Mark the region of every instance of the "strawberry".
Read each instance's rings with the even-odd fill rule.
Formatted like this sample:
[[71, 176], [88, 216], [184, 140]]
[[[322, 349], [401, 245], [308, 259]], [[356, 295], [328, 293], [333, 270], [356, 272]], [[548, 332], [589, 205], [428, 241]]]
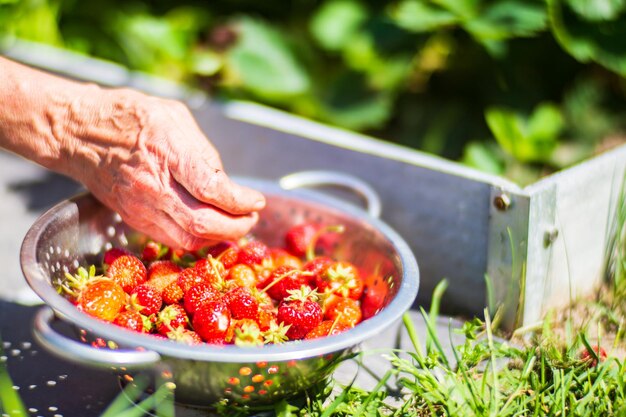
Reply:
[[325, 271], [327, 267], [334, 263], [334, 262], [331, 258], [323, 256], [319, 256], [315, 258], [306, 262], [303, 267], [303, 270], [311, 273], [310, 279], [310, 284], [314, 285], [319, 278], [321, 274]]
[[195, 345], [202, 344], [203, 342], [202, 338], [194, 331], [186, 328], [179, 327], [167, 333], [167, 338], [171, 340], [189, 345]]
[[593, 351], [593, 354], [585, 347], [581, 352], [579, 356], [581, 361], [588, 362], [589, 367], [597, 367], [598, 363], [604, 361], [608, 357], [607, 353], [603, 347], [599, 346], [592, 347]]
[[224, 241], [226, 242], [221, 242], [209, 248], [207, 254], [218, 260], [223, 264], [224, 268], [229, 269], [237, 263], [239, 252], [239, 248], [236, 243], [228, 241]]
[[241, 247], [238, 256], [237, 262], [252, 266], [257, 265], [261, 265], [263, 261], [270, 258], [270, 253], [268, 247], [263, 243], [259, 241], [254, 240], [250, 241]]
[[388, 285], [382, 277], [378, 276], [372, 276], [367, 279], [369, 285], [365, 286], [361, 300], [361, 308], [363, 319], [367, 319], [378, 313], [384, 306], [389, 290]]
[[331, 320], [324, 320], [320, 324], [310, 331], [305, 335], [304, 339], [314, 339], [338, 334], [345, 331], [350, 329], [350, 326], [348, 326], [339, 322], [335, 322]]
[[81, 289], [77, 300], [79, 309], [92, 316], [107, 321], [113, 321], [118, 314], [122, 311], [126, 303], [128, 297], [122, 286], [110, 279], [104, 278], [100, 278], [89, 282], [85, 287]]
[[125, 255], [129, 255], [130, 253], [126, 250], [119, 248], [111, 248], [104, 253], [103, 258], [103, 262], [106, 266], [110, 265], [119, 257]]
[[274, 270], [268, 279], [264, 281], [264, 285], [262, 291], [267, 293], [272, 299], [279, 301], [289, 296], [289, 290], [297, 290], [303, 286], [308, 286], [306, 276], [303, 272], [288, 266], [283, 266]]
[[320, 225], [308, 222], [293, 226], [288, 230], [285, 236], [285, 245], [287, 250], [293, 255], [297, 257], [303, 257], [306, 255], [307, 249], [312, 243], [317, 234], [320, 229]]
[[250, 266], [243, 264], [237, 264], [232, 266], [228, 272], [227, 279], [231, 280], [238, 286], [251, 288], [256, 286], [257, 281], [257, 277], [255, 272]]
[[228, 305], [231, 315], [235, 319], [249, 319], [256, 320], [259, 313], [259, 304], [255, 297], [251, 293], [249, 289], [242, 287], [235, 287], [226, 293], [223, 298], [224, 302]]
[[326, 267], [321, 274], [318, 274], [315, 283], [319, 291], [326, 293], [334, 293], [344, 297], [349, 297], [357, 300], [362, 296], [364, 286], [363, 281], [357, 268], [349, 262], [343, 261], [339, 261], [331, 264]]
[[150, 320], [145, 316], [134, 310], [127, 310], [121, 312], [117, 315], [113, 321], [113, 324], [138, 332], [143, 333], [149, 333], [152, 326]]
[[274, 265], [276, 269], [281, 266], [289, 266], [295, 269], [302, 269], [302, 261], [297, 257], [291, 254], [285, 250], [277, 248], [270, 248], [270, 255]]
[[159, 260], [150, 264], [148, 270], [148, 283], [161, 292], [169, 285], [173, 282], [177, 280], [178, 276], [182, 270], [181, 267], [168, 260]]
[[290, 296], [284, 299], [280, 304], [278, 308], [277, 321], [290, 326], [286, 334], [290, 340], [301, 339], [310, 331], [321, 323], [323, 314], [321, 308], [317, 302], [317, 292], [307, 287], [304, 287], [299, 290], [294, 290], [290, 291]]
[[256, 321], [249, 319], [243, 319], [239, 320], [231, 319], [231, 322], [225, 338], [225, 342], [233, 343], [238, 346], [263, 346], [263, 336], [258, 324]]
[[169, 252], [169, 248], [165, 245], [149, 240], [145, 245], [142, 251], [141, 258], [144, 262], [148, 263], [156, 261], [162, 258]]
[[158, 313], [162, 305], [162, 295], [154, 287], [148, 284], [142, 284], [137, 286], [131, 291], [129, 305], [130, 303], [130, 309], [137, 311], [146, 316]]
[[192, 287], [198, 284], [210, 284], [205, 281], [205, 277], [198, 273], [196, 269], [192, 267], [189, 267], [182, 270], [178, 276], [176, 281], [179, 286], [182, 290], [184, 294]]
[[223, 340], [230, 325], [231, 317], [228, 307], [222, 300], [214, 300], [204, 303], [195, 313], [192, 320], [193, 327], [203, 340], [209, 343], [213, 343], [217, 340]]
[[324, 318], [332, 321], [336, 321], [348, 327], [353, 327], [362, 320], [362, 314], [359, 301], [346, 297], [330, 297], [324, 304]]
[[194, 269], [198, 275], [206, 282], [211, 283], [217, 283], [222, 281], [226, 275], [226, 271], [224, 265], [220, 261], [215, 259], [211, 257], [207, 257], [209, 258], [199, 260], [195, 265]]
[[257, 321], [261, 330], [265, 331], [271, 328], [272, 324], [277, 324], [277, 314], [276, 310], [272, 304], [260, 304], [258, 314]]
[[109, 266], [106, 271], [106, 276], [110, 278], [122, 286], [123, 290], [130, 293], [134, 287], [143, 283], [147, 280], [147, 271], [145, 266], [141, 260], [135, 256], [130, 254], [118, 256]]
[[184, 307], [188, 314], [193, 315], [203, 304], [220, 298], [219, 293], [211, 286], [205, 283], [200, 283], [191, 287], [184, 295]]
[[178, 285], [177, 281], [174, 281], [164, 288], [162, 292], [162, 297], [163, 303], [168, 304], [174, 304], [179, 302], [183, 298], [184, 294], [182, 288]]
[[180, 327], [185, 328], [189, 328], [189, 320], [185, 310], [180, 304], [173, 304], [165, 307], [157, 314], [157, 330], [159, 334], [166, 335], [170, 332]]

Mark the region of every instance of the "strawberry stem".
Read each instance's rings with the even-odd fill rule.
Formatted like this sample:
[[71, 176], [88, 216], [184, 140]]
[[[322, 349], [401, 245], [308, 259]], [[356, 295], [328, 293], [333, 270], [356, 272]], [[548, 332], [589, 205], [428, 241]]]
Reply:
[[316, 232], [307, 246], [306, 251], [306, 260], [310, 261], [315, 258], [315, 248], [318, 241], [322, 234], [332, 232], [338, 233], [342, 233], [345, 231], [345, 227], [341, 224], [337, 225], [333, 225], [327, 226], [321, 228]]
[[297, 269], [292, 269], [282, 274], [261, 290], [261, 292], [265, 293], [272, 287], [287, 277], [291, 275], [295, 272], [299, 272], [301, 275], [306, 276], [311, 276], [314, 274], [310, 271], [301, 271]]

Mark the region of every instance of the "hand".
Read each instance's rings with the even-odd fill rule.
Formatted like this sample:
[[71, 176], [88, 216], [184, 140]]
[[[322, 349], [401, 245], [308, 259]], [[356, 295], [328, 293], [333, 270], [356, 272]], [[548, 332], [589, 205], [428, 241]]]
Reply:
[[264, 207], [265, 201], [262, 193], [234, 184], [225, 173], [218, 153], [199, 129], [188, 109], [179, 102], [152, 97], [130, 90], [105, 90], [92, 86], [86, 86], [67, 108], [64, 116], [52, 120], [53, 132], [56, 126], [69, 141], [68, 170], [70, 175], [80, 181], [103, 203], [120, 214], [123, 220], [132, 227], [167, 245], [193, 250], [219, 240], [239, 238], [247, 233], [258, 220], [258, 211]]

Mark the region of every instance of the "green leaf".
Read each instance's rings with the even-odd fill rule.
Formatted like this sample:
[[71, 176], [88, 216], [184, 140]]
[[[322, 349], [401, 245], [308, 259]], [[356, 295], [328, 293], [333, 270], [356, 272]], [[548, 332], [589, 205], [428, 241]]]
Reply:
[[497, 141], [503, 149], [512, 155], [516, 156], [518, 154], [517, 147], [524, 141], [523, 123], [516, 113], [508, 109], [497, 107], [493, 107], [486, 110], [486, 121], [492, 133]]
[[237, 43], [229, 52], [226, 58], [229, 72], [234, 78], [234, 83], [260, 97], [270, 100], [284, 99], [307, 92], [310, 87], [310, 81], [307, 73], [288, 46], [285, 35], [267, 24], [247, 18], [242, 18], [236, 25], [239, 36]]
[[564, 120], [560, 110], [556, 105], [549, 103], [541, 103], [534, 111], [528, 122], [528, 136], [535, 142], [554, 141], [564, 128]]
[[284, 399], [274, 405], [274, 411], [277, 417], [297, 417], [298, 415], [299, 408], [290, 404]]
[[311, 19], [310, 30], [317, 43], [327, 50], [336, 51], [343, 49], [345, 47], [367, 18], [368, 13], [363, 4], [359, 2], [350, 0], [334, 0], [323, 4]]
[[547, 28], [547, 13], [545, 7], [540, 3], [534, 3], [529, 1], [511, 0], [506, 0], [493, 3], [483, 11], [480, 15], [473, 19], [467, 21], [464, 25], [465, 29], [475, 37], [481, 40], [503, 40], [516, 37], [526, 37], [533, 36]]
[[464, 153], [462, 159], [463, 163], [469, 166], [491, 174], [500, 175], [504, 172], [503, 162], [496, 151], [486, 143], [473, 141], [467, 144], [464, 149]]
[[618, 17], [620, 13], [625, 11], [626, 7], [626, 0], [566, 0], [569, 7], [583, 19], [592, 21], [607, 20], [612, 20]]
[[192, 52], [191, 59], [190, 70], [197, 74], [207, 76], [214, 75], [221, 69], [223, 62], [221, 56], [214, 52], [207, 50], [200, 50]]
[[458, 16], [452, 12], [419, 0], [403, 0], [391, 10], [390, 15], [392, 19], [399, 26], [407, 30], [420, 33], [433, 31], [445, 27], [454, 25], [459, 22]]
[[594, 22], [582, 18], [563, 6], [562, 0], [547, 0], [550, 22], [553, 33], [558, 42], [568, 53], [581, 62], [588, 62], [593, 61], [621, 75], [626, 76], [626, 26], [626, 13], [621, 14], [610, 21]]
[[321, 102], [322, 111], [322, 117], [332, 123], [350, 129], [360, 130], [380, 127], [386, 122], [391, 114], [392, 102], [389, 92], [377, 91], [369, 87], [363, 74], [352, 72], [348, 72], [341, 75], [327, 90], [327, 94]]

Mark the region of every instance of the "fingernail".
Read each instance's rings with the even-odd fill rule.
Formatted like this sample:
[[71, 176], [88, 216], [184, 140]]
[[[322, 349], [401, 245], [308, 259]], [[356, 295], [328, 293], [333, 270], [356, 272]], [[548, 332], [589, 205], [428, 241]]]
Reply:
[[256, 210], [260, 210], [264, 208], [266, 204], [267, 203], [263, 200], [260, 200], [256, 202], [253, 207]]

